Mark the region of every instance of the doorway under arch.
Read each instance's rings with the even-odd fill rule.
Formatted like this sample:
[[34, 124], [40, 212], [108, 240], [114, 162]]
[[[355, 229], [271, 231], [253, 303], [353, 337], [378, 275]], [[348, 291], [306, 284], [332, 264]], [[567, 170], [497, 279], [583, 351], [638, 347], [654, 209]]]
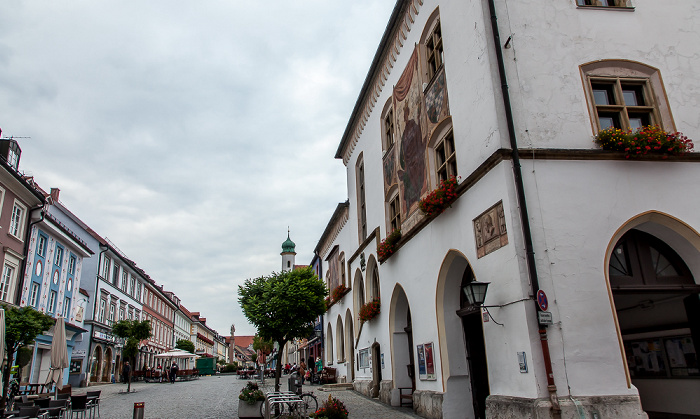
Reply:
[[622, 351], [626, 360], [630, 382], [638, 389], [643, 408], [652, 418], [670, 415], [696, 414], [700, 409], [700, 371], [698, 363], [698, 351], [700, 339], [700, 306], [697, 261], [700, 257], [700, 250], [696, 245], [700, 237], [686, 225], [668, 216], [656, 212], [639, 216], [618, 232], [606, 256], [606, 271], [621, 340]]
[[481, 310], [471, 310], [462, 291], [462, 287], [475, 279], [472, 269], [466, 257], [460, 251], [450, 250], [444, 259], [439, 273], [436, 299], [438, 326], [440, 338], [441, 369], [445, 396], [443, 400], [443, 416], [451, 417], [485, 418], [485, 402], [490, 392]]
[[415, 365], [413, 347], [413, 332], [410, 305], [405, 292], [403, 288], [397, 284], [392, 295], [390, 307], [390, 321], [393, 381], [393, 386], [395, 390], [402, 388], [409, 388], [415, 391], [416, 370]]
[[98, 382], [100, 376], [102, 364], [102, 347], [98, 345], [94, 348], [93, 352], [90, 379], [91, 382]]
[[109, 347], [105, 350], [104, 363], [102, 370], [101, 381], [104, 382], [111, 382], [112, 364], [112, 348]]
[[354, 328], [352, 312], [348, 309], [346, 312], [345, 327], [345, 336], [346, 334], [345, 341], [346, 347], [345, 352], [347, 363], [347, 379], [349, 383], [353, 382], [355, 378], [355, 342], [353, 328]]

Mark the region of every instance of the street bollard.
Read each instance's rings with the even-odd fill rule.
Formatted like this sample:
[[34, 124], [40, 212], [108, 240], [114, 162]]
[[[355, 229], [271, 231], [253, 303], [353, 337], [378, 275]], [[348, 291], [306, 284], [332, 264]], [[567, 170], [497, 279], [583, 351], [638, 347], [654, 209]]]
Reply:
[[133, 419], [144, 419], [144, 407], [145, 403], [143, 402], [136, 402], [134, 404]]

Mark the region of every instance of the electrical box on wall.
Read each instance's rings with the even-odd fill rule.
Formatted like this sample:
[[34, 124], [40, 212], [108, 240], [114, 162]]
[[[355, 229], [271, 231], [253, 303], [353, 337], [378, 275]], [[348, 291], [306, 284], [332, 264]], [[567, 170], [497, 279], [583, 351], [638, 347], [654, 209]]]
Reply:
[[527, 363], [526, 358], [526, 353], [524, 352], [517, 352], [518, 361], [521, 374], [522, 373], [527, 373], [528, 371]]

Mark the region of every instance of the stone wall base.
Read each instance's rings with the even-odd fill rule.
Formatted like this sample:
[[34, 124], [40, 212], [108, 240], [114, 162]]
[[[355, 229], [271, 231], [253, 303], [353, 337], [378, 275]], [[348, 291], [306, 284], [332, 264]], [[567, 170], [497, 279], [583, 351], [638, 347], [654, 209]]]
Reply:
[[353, 381], [354, 390], [363, 395], [369, 397], [371, 397], [372, 380], [357, 380], [357, 379]]
[[423, 417], [430, 419], [442, 419], [443, 415], [442, 413], [443, 393], [439, 392], [423, 390], [416, 390], [413, 394], [413, 408], [415, 413]]
[[[639, 396], [579, 396], [571, 398], [567, 397], [560, 397], [559, 402], [561, 409], [561, 416], [556, 417], [563, 419], [573, 419], [588, 418], [592, 419], [615, 418], [648, 419], [647, 415], [642, 409]], [[550, 419], [554, 418], [550, 399], [532, 399], [492, 395], [486, 399], [486, 417], [502, 419]]]
[[393, 380], [382, 380], [380, 383], [379, 396], [379, 400], [384, 403], [390, 405], [392, 404], [392, 398]]

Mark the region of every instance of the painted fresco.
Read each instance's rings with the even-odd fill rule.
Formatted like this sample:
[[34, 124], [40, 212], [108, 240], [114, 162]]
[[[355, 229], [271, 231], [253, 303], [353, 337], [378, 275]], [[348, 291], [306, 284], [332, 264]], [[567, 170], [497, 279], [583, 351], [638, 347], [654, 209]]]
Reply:
[[384, 157], [383, 161], [384, 181], [384, 187], [385, 199], [388, 198], [388, 194], [391, 187], [397, 183], [396, 174], [396, 156], [395, 149], [396, 147], [392, 146], [388, 151]]
[[428, 132], [431, 132], [439, 122], [449, 115], [449, 107], [444, 66], [437, 75], [434, 81], [425, 94], [426, 110], [428, 125]]
[[417, 47], [413, 53], [402, 75], [393, 91], [393, 98], [394, 114], [396, 119], [398, 159], [397, 164], [397, 174], [401, 199], [401, 211], [404, 219], [418, 208], [418, 202], [423, 194], [427, 193], [428, 185], [426, 154], [427, 136], [425, 108], [422, 104], [422, 86], [419, 68]]

